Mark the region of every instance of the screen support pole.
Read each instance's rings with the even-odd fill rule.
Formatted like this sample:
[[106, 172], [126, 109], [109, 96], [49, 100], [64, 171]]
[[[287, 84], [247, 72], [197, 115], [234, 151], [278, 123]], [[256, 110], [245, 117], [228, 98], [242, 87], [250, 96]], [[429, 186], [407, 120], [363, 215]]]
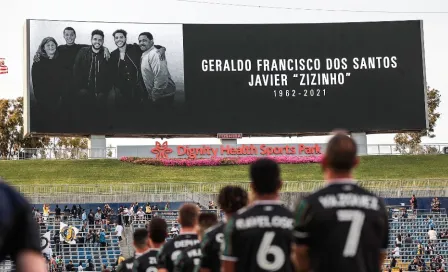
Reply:
[[236, 145], [237, 143], [237, 139], [220, 139], [221, 143], [221, 145]]
[[106, 144], [106, 139], [105, 135], [90, 135], [88, 142], [89, 158], [90, 159], [102, 159], [106, 158], [107, 149]]
[[358, 148], [358, 155], [368, 155], [367, 146], [367, 136], [365, 132], [360, 132], [362, 133], [351, 133], [350, 136], [354, 139], [357, 144]]

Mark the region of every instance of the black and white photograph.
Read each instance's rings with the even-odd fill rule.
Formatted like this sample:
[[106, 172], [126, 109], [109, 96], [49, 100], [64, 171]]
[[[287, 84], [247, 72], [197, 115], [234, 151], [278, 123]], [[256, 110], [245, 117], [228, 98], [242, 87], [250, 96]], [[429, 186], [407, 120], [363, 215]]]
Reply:
[[182, 24], [150, 24], [60, 21], [37, 20], [28, 20], [29, 97], [31, 122], [30, 127], [31, 132], [35, 131], [77, 133], [99, 133], [104, 134], [129, 130], [137, 119], [140, 126], [150, 126], [152, 118], [162, 115], [175, 113], [185, 103], [184, 86], [183, 37]]

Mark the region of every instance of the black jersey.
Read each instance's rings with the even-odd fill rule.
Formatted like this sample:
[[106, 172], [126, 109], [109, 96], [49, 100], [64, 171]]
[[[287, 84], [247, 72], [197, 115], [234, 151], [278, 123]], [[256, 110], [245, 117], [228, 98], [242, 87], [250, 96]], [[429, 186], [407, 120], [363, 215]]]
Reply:
[[309, 249], [309, 254], [311, 270], [315, 272], [328, 271], [356, 271], [375, 272], [380, 271], [380, 250], [387, 250], [388, 242], [388, 215], [382, 200], [353, 182], [338, 182], [327, 186], [301, 200], [295, 213], [295, 226], [294, 233], [296, 245], [306, 245]]
[[201, 250], [200, 244], [198, 242], [198, 244], [188, 247], [181, 252], [178, 256], [174, 263], [174, 272], [193, 272], [198, 270], [200, 264]]
[[159, 269], [162, 268], [166, 269], [170, 272], [173, 272], [174, 266], [174, 262], [182, 251], [182, 250], [186, 248], [194, 245], [199, 244], [199, 242], [197, 234], [189, 233], [180, 234], [171, 240], [165, 243], [161, 249], [158, 255], [157, 260]]
[[282, 202], [278, 201], [256, 201], [251, 206], [241, 209], [230, 219], [226, 225], [224, 233], [224, 252], [221, 258], [224, 261], [231, 261], [235, 262], [235, 272], [242, 272], [284, 271], [285, 272], [293, 271], [293, 267], [290, 259], [291, 250], [293, 239], [292, 233], [294, 220], [291, 212], [286, 208], [282, 206]]
[[224, 240], [224, 233], [223, 235], [225, 225], [222, 221], [216, 225], [212, 227], [205, 233], [203, 238], [201, 242], [201, 250], [202, 254], [201, 258], [200, 267], [209, 269], [212, 272], [220, 272], [221, 270], [220, 258], [221, 250]]
[[150, 249], [149, 251], [140, 255], [136, 254], [136, 256], [127, 259], [121, 262], [117, 269], [117, 272], [158, 272], [157, 265], [157, 255], [159, 251], [158, 249]]
[[10, 256], [11, 260], [16, 261], [18, 254], [25, 250], [31, 250], [41, 255], [41, 248], [39, 228], [33, 217], [30, 205], [24, 197], [5, 183], [0, 178], [0, 263], [5, 260], [7, 256]]

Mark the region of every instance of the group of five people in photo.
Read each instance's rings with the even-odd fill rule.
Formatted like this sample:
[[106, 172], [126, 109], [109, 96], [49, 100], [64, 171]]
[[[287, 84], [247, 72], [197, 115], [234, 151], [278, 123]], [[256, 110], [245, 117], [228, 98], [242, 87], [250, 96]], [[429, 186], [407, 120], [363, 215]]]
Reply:
[[39, 125], [51, 124], [52, 121], [67, 122], [74, 124], [82, 124], [84, 129], [90, 129], [87, 123], [96, 128], [101, 128], [106, 131], [147, 110], [165, 108], [173, 106], [176, 86], [170, 75], [165, 54], [166, 48], [162, 46], [154, 44], [154, 36], [149, 32], [143, 32], [138, 35], [138, 43], [128, 44], [127, 39], [128, 33], [122, 29], [115, 30], [112, 35], [117, 48], [111, 52], [104, 46], [105, 36], [103, 31], [97, 29], [91, 32], [91, 44], [76, 44], [76, 30], [71, 27], [66, 27], [63, 31], [63, 36], [67, 44], [59, 45], [53, 37], [47, 37], [42, 40], [34, 57], [31, 72], [34, 100], [33, 106], [37, 112]]

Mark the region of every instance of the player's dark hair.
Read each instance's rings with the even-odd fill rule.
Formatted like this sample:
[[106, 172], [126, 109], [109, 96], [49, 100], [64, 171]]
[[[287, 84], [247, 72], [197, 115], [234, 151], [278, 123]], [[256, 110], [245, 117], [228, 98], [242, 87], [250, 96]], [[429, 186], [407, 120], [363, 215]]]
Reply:
[[153, 35], [149, 32], [143, 32], [139, 34], [139, 37], [143, 35], [147, 37], [149, 40], [153, 40]]
[[240, 209], [246, 206], [248, 202], [248, 194], [245, 190], [238, 186], [224, 186], [220, 191], [218, 198], [218, 203], [220, 207], [225, 213], [234, 213]]
[[201, 212], [198, 219], [199, 225], [201, 227], [205, 226], [207, 228], [212, 226], [218, 222], [217, 214], [214, 212]]
[[179, 215], [180, 223], [182, 227], [194, 227], [196, 224], [198, 219], [199, 213], [199, 208], [194, 204], [185, 204], [180, 208], [179, 213]]
[[140, 248], [144, 248], [148, 243], [149, 235], [148, 237], [148, 232], [145, 228], [136, 229], [133, 235], [134, 243], [135, 247]]
[[98, 35], [102, 36], [103, 40], [104, 38], [104, 32], [100, 30], [96, 29], [97, 30], [92, 31], [91, 36], [92, 39], [94, 35]]
[[212, 212], [202, 212], [199, 216], [199, 220], [198, 218], [199, 223], [199, 227], [200, 235], [202, 236], [207, 229], [218, 223], [218, 218], [216, 213]]
[[63, 30], [63, 34], [65, 34], [65, 31], [73, 31], [76, 37], [76, 32], [74, 28], [70, 27], [67, 27]]
[[255, 193], [260, 194], [271, 194], [276, 192], [281, 186], [280, 169], [279, 165], [275, 161], [266, 158], [262, 158], [254, 162], [250, 167], [250, 174], [251, 180]]
[[332, 137], [328, 143], [326, 150], [325, 159], [326, 167], [331, 169], [337, 173], [343, 173], [351, 171], [355, 166], [357, 162], [357, 146], [355, 142], [352, 138], [345, 134], [339, 133]]
[[119, 30], [115, 30], [112, 35], [115, 39], [115, 34], [119, 33], [123, 34], [124, 37], [127, 38], [127, 33], [126, 31], [122, 29], [117, 29]]
[[167, 236], [167, 229], [168, 227], [166, 221], [162, 218], [158, 218], [156, 217], [151, 220], [148, 227], [149, 237], [154, 243], [163, 243], [165, 240]]

